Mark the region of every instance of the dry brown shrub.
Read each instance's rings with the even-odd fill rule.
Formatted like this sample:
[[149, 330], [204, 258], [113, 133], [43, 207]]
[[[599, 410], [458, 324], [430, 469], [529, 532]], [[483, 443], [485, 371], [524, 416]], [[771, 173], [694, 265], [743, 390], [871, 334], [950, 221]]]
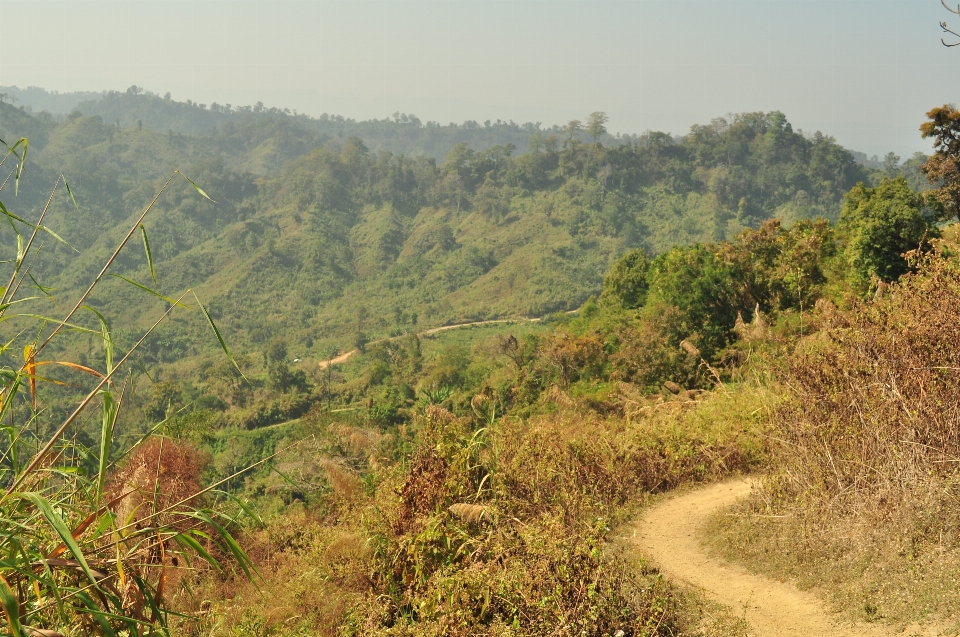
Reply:
[[421, 448], [411, 460], [408, 477], [399, 489], [401, 504], [394, 527], [397, 533], [403, 533], [413, 526], [416, 519], [422, 515], [433, 511], [444, 496], [448, 465], [446, 461], [435, 449]]
[[[121, 533], [123, 550], [146, 572], [161, 569], [161, 579], [168, 598], [173, 598], [175, 605], [177, 594], [182, 593], [180, 583], [191, 575], [177, 545], [170, 539], [160, 540], [158, 534], [147, 538], [138, 534], [141, 530], [162, 525], [182, 532], [196, 527], [196, 519], [183, 515], [184, 501], [202, 492], [201, 475], [210, 458], [187, 443], [164, 438], [150, 438], [134, 449], [121, 468], [110, 477], [106, 491], [110, 500], [123, 496], [114, 510]], [[133, 578], [128, 575], [127, 584], [122, 592], [124, 607], [139, 603]], [[219, 559], [225, 557], [216, 545], [208, 541], [205, 549]], [[187, 506], [195, 506], [200, 504], [195, 497]], [[206, 564], [194, 563], [194, 568], [205, 569]], [[132, 564], [128, 563], [126, 568], [131, 570]]]
[[206, 578], [195, 590], [195, 600], [207, 600], [200, 621], [183, 625], [176, 634], [204, 636], [300, 635], [337, 636], [346, 616], [370, 590], [369, 569], [370, 550], [363, 536], [352, 531], [340, 529], [321, 517], [297, 507], [268, 521], [265, 527], [248, 530], [242, 539], [242, 544], [264, 578], [255, 584], [242, 577]]
[[919, 273], [906, 276], [881, 299], [860, 304], [844, 315], [828, 307], [824, 332], [800, 342], [787, 377], [792, 397], [775, 416], [784, 440], [781, 450], [785, 478], [799, 490], [821, 497], [860, 499], [866, 493], [907, 488], [934, 476], [954, 474], [960, 454], [960, 347], [960, 268], [955, 260], [935, 254], [923, 259]]
[[821, 331], [800, 339], [785, 378], [789, 398], [775, 413], [778, 470], [765, 481], [765, 487], [735, 515], [717, 522], [717, 546], [723, 551], [777, 577], [794, 577], [803, 585], [825, 587], [839, 606], [868, 620], [911, 621], [938, 613], [954, 614], [957, 604], [956, 569], [960, 566], [960, 517], [955, 504], [960, 500], [960, 280], [960, 263], [940, 250], [919, 259], [917, 272], [883, 289], [882, 293], [843, 312], [828, 302], [818, 302], [812, 321]]
[[187, 443], [158, 437], [149, 439], [134, 449], [122, 467], [111, 476], [107, 489], [111, 499], [128, 492], [132, 492], [120, 502], [115, 512], [121, 520], [138, 520], [174, 505], [201, 491], [201, 475], [209, 462], [209, 457]]
[[603, 343], [597, 335], [579, 335], [564, 331], [559, 331], [543, 338], [537, 353], [538, 364], [548, 377], [556, 378], [561, 386], [566, 386], [582, 377], [596, 377], [601, 370], [606, 360], [606, 355]]
[[361, 489], [361, 483], [359, 478], [356, 473], [346, 466], [343, 462], [328, 458], [324, 458], [319, 461], [326, 472], [327, 478], [335, 494], [342, 499], [349, 500], [355, 498]]

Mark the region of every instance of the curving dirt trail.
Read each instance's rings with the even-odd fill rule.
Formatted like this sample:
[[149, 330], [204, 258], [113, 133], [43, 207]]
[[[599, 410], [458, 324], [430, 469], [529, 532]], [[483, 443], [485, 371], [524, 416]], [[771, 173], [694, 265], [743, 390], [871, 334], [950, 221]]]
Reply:
[[708, 517], [720, 509], [730, 505], [750, 492], [752, 483], [743, 479], [736, 479], [691, 491], [652, 507], [634, 526], [631, 541], [641, 552], [650, 557], [671, 580], [698, 588], [705, 596], [732, 609], [738, 616], [742, 613], [756, 637], [870, 637], [894, 634], [893, 630], [875, 625], [850, 624], [830, 613], [815, 595], [799, 590], [795, 586], [752, 574], [741, 566], [708, 556], [699, 539], [701, 528]]

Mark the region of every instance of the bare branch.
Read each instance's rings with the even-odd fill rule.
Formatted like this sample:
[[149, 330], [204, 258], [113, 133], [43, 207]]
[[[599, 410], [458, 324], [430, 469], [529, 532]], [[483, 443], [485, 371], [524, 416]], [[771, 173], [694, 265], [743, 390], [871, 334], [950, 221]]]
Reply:
[[[940, 25], [943, 31], [952, 35], [960, 39], [960, 34], [948, 28], [947, 23], [945, 22], [941, 22]], [[960, 46], [960, 42], [950, 44], [946, 43], [941, 37], [942, 44], [947, 47], [951, 47]]]

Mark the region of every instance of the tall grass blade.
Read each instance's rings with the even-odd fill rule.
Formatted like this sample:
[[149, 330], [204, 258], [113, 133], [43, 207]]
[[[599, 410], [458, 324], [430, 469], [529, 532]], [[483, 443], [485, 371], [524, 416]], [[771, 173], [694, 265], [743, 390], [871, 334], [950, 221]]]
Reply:
[[141, 231], [144, 248], [149, 267], [155, 288], [159, 288], [151, 250], [147, 234], [144, 226], [141, 222], [139, 225]]
[[230, 352], [226, 343], [210, 314], [200, 301], [196, 293], [191, 290], [192, 293], [201, 311], [204, 315], [215, 334], [223, 351], [244, 380], [248, 381], [234, 358]]
[[114, 368], [114, 347], [110, 331], [109, 324], [104, 316], [97, 310], [89, 306], [84, 307], [96, 315], [100, 323], [101, 328], [100, 335], [103, 341], [104, 347], [104, 354], [106, 366], [106, 375], [111, 375]]
[[20, 621], [20, 607], [18, 599], [6, 579], [0, 574], [0, 603], [3, 609], [11, 635], [14, 637], [21, 637], [23, 634]]
[[79, 207], [76, 201], [68, 182], [62, 174], [61, 176], [63, 180], [70, 199], [78, 212], [80, 211]]
[[175, 170], [176, 173], [178, 173], [192, 185], [197, 191], [201, 195], [212, 202], [217, 203], [216, 201], [212, 199], [209, 195], [192, 180], [189, 178], [179, 170]]
[[121, 275], [110, 273], [109, 276], [120, 279], [157, 297], [165, 301], [170, 304], [184, 308], [188, 307], [171, 298], [163, 295], [158, 292], [143, 285], [133, 280]]
[[114, 401], [112, 392], [105, 390], [101, 392], [102, 398], [102, 423], [100, 452], [97, 481], [96, 497], [98, 502], [102, 496], [109, 463], [110, 449], [112, 445], [114, 426], [118, 412], [118, 404]]
[[[88, 515], [71, 533], [72, 536], [76, 541], [83, 533], [94, 521], [135, 491], [131, 490], [113, 499], [104, 506]], [[48, 554], [45, 559], [53, 559], [58, 557], [64, 553], [67, 549], [67, 545], [62, 543]]]
[[98, 624], [106, 637], [117, 637], [116, 633], [105, 618], [115, 616], [102, 612], [92, 598], [84, 592], [80, 592], [77, 596], [84, 604], [88, 611]]
[[38, 493], [27, 492], [21, 494], [21, 497], [33, 503], [47, 521], [60, 537], [91, 582], [96, 586], [98, 583], [75, 539], [60, 515], [55, 512], [50, 502]]

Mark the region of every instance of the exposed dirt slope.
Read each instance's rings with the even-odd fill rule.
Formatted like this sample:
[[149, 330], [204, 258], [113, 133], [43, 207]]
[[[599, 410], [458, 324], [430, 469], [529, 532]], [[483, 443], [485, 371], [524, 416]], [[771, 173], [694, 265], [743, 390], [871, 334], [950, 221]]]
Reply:
[[749, 573], [743, 567], [710, 557], [701, 545], [700, 530], [707, 517], [751, 492], [751, 483], [741, 478], [694, 490], [666, 501], [650, 509], [628, 532], [634, 545], [644, 554], [650, 556], [665, 574], [675, 582], [688, 584], [700, 590], [705, 596], [730, 608], [738, 615], [742, 613], [756, 637], [869, 637], [894, 634], [894, 630], [876, 625], [854, 625], [828, 612], [820, 600], [812, 593], [801, 591], [792, 585]]

